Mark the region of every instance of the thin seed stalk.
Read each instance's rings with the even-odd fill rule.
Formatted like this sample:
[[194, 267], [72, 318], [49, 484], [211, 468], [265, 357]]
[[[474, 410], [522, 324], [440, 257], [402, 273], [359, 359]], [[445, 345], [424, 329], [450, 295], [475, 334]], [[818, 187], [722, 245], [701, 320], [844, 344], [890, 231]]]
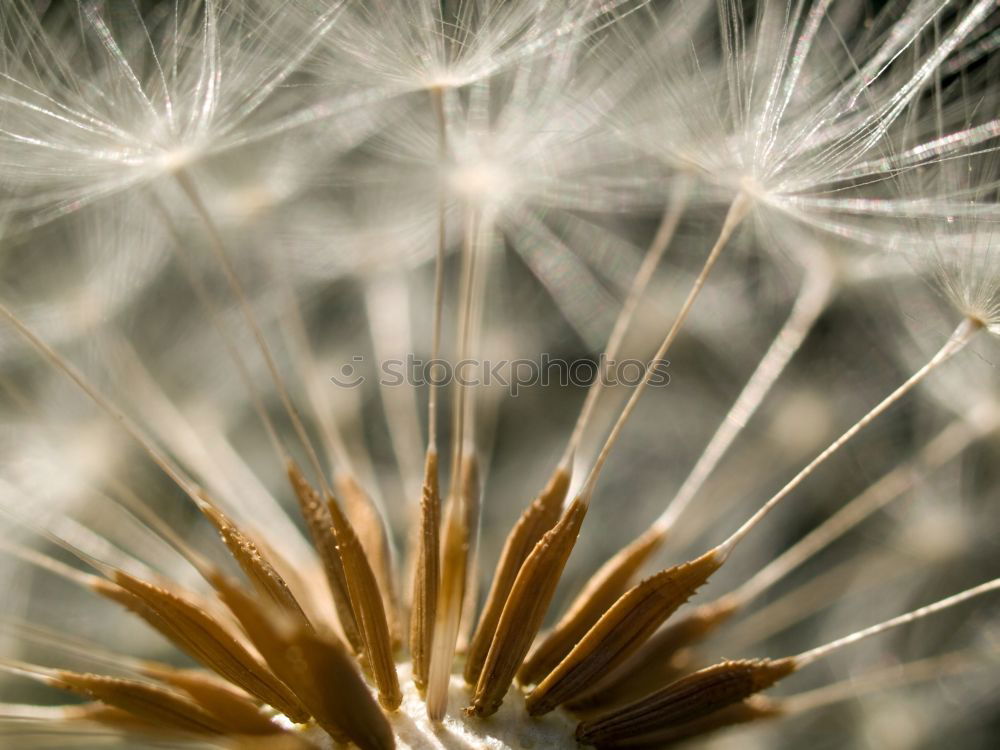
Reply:
[[[414, 684], [420, 694], [425, 694], [429, 678], [440, 583], [441, 508], [440, 503], [439, 457], [437, 445], [437, 403], [439, 386], [435, 378], [429, 385], [427, 410], [428, 418], [428, 435], [420, 507], [420, 517], [417, 541], [417, 553], [411, 599], [410, 648]], [[434, 362], [440, 357], [444, 295], [444, 273], [447, 225], [447, 197], [443, 189], [438, 194], [438, 231], [434, 277], [431, 357]], [[448, 151], [447, 120], [444, 104], [444, 91], [437, 86], [428, 91], [438, 124], [440, 163], [444, 164]]]
[[658, 364], [664, 359], [687, 319], [710, 274], [733, 235], [751, 208], [750, 198], [743, 191], [733, 199], [718, 235], [668, 332], [648, 364], [642, 380], [633, 391], [612, 427], [587, 476], [580, 494], [590, 497], [605, 464], [624, 427], [649, 384]]
[[[527, 659], [517, 679], [523, 684], [530, 684], [539, 680], [557, 664], [600, 616], [624, 591], [631, 577], [660, 543], [655, 531], [640, 537], [601, 568], [575, 600], [567, 613], [543, 642]], [[627, 297], [616, 319], [605, 348], [605, 357], [609, 362], [616, 358], [639, 302], [674, 235], [686, 207], [688, 191], [687, 181], [683, 180], [674, 198], [665, 206], [659, 225], [633, 281]], [[570, 466], [584, 432], [592, 417], [602, 388], [602, 379], [597, 379], [590, 386], [559, 465], [564, 468]]]
[[938, 367], [963, 350], [968, 343], [984, 326], [980, 321], [967, 317], [959, 325], [937, 353], [903, 383], [874, 407], [811, 461], [727, 539], [715, 549], [726, 558], [739, 542], [770, 512], [822, 464], [870, 424], [906, 395]]

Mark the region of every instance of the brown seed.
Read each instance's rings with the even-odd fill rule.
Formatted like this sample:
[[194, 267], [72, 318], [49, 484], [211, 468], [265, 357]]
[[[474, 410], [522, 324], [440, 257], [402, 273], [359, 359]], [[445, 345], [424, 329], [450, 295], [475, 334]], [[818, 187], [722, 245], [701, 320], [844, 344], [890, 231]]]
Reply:
[[222, 738], [220, 746], [232, 750], [324, 750], [329, 746], [325, 743], [319, 744], [299, 733], [286, 732], [279, 736], [269, 737], [238, 736]]
[[285, 731], [266, 716], [248, 694], [217, 678], [213, 674], [200, 670], [190, 669], [180, 670], [161, 665], [150, 665], [142, 668], [142, 673], [181, 691], [210, 713], [222, 719], [233, 732], [246, 735], [258, 735], [279, 734]]
[[98, 702], [94, 702], [65, 708], [65, 718], [72, 720], [81, 720], [101, 724], [119, 731], [134, 732], [162, 735], [169, 737], [186, 733], [173, 727], [166, 727], [141, 718], [127, 711]]
[[575, 543], [588, 506], [578, 497], [569, 507], [558, 523], [539, 540], [519, 571], [500, 617], [493, 640], [477, 684], [473, 700], [465, 712], [483, 717], [491, 715], [498, 709], [539, 629], [566, 563]]
[[694, 721], [747, 698], [766, 688], [795, 671], [795, 660], [786, 658], [779, 660], [753, 660], [725, 661], [686, 676], [638, 701], [594, 720], [583, 722], [577, 726], [576, 738], [583, 743], [600, 745], [649, 734]]
[[382, 596], [384, 609], [394, 649], [401, 646], [401, 627], [399, 621], [395, 583], [392, 568], [392, 557], [389, 547], [389, 543], [382, 517], [370, 496], [351, 474], [340, 474], [335, 477], [336, 492], [343, 498], [346, 512], [372, 567]]
[[465, 455], [460, 458], [461, 466], [458, 491], [449, 496], [442, 537], [441, 562], [441, 574], [432, 647], [427, 694], [427, 714], [429, 719], [436, 722], [443, 719], [447, 709], [447, 698], [465, 594], [472, 531], [469, 526], [469, 502], [478, 502], [478, 461], [474, 455]]
[[642, 565], [664, 540], [664, 533], [658, 529], [652, 528], [622, 549], [599, 569], [576, 598], [558, 623], [539, 645], [532, 651], [519, 672], [518, 679], [521, 684], [528, 685], [537, 683], [553, 670], [572, 649], [575, 645], [625, 591], [631, 579]]
[[[65, 719], [97, 723], [121, 731], [155, 737], [158, 743], [172, 739], [176, 745], [187, 744], [184, 740], [190, 740], [190, 733], [163, 725], [157, 725], [126, 711], [100, 703], [91, 703], [78, 706], [66, 707]], [[233, 750], [321, 750], [320, 746], [300, 734], [284, 730], [273, 724], [278, 734], [256, 735], [229, 733], [212, 738], [213, 746], [227, 747]]]
[[[647, 671], [640, 671], [630, 679], [612, 680], [607, 683], [601, 680], [598, 690], [584, 692], [578, 697], [563, 704], [562, 708], [585, 719], [603, 715], [614, 709], [634, 702], [654, 691], [659, 689], [696, 670], [702, 662], [697, 662], [697, 655], [690, 649], [683, 649], [666, 662], [649, 664]], [[629, 658], [629, 663], [641, 653], [641, 651]], [[617, 676], [620, 670], [615, 670], [612, 676]]]
[[257, 545], [245, 534], [223, 513], [210, 505], [202, 505], [202, 512], [216, 528], [221, 538], [233, 557], [256, 590], [268, 598], [289, 615], [299, 618], [304, 624], [309, 625], [309, 620], [296, 600], [284, 580], [269, 561], [265, 559]]
[[572, 711], [591, 711], [596, 708], [613, 706], [631, 702], [674, 681], [684, 673], [682, 669], [690, 662], [690, 652], [685, 649], [703, 639], [731, 617], [738, 609], [735, 601], [724, 598], [698, 607], [677, 621], [661, 628], [621, 665], [576, 698], [566, 702], [563, 706]]
[[622, 663], [644, 643], [662, 623], [674, 613], [722, 565], [723, 559], [712, 550], [697, 559], [667, 569], [641, 582], [621, 597], [600, 619], [576, 645], [566, 657], [535, 689], [526, 699], [526, 708], [533, 717], [549, 712], [561, 704], [579, 695], [596, 681]]
[[597, 746], [603, 750], [614, 750], [629, 748], [652, 750], [662, 748], [681, 741], [729, 727], [782, 716], [784, 712], [779, 703], [761, 696], [752, 696], [745, 700], [721, 709], [698, 719], [651, 733], [623, 740], [599, 742]]
[[387, 719], [378, 706], [356, 668], [354, 660], [343, 646], [332, 636], [320, 634], [296, 624], [288, 637], [288, 657], [296, 669], [312, 684], [310, 694], [316, 696], [316, 701], [309, 704], [319, 724], [341, 730], [362, 750], [392, 750], [395, 746], [394, 734]]
[[107, 581], [94, 585], [97, 592], [134, 612], [196, 661], [297, 722], [307, 721], [309, 716], [291, 691], [260, 662], [256, 656], [252, 655], [226, 627], [202, 609], [178, 594], [135, 578], [120, 570], [116, 575], [117, 586]]
[[99, 675], [58, 670], [53, 673], [52, 681], [55, 686], [91, 699], [100, 701], [158, 727], [199, 734], [222, 735], [230, 733], [230, 728], [221, 720], [203, 709], [187, 697], [166, 688], [143, 682]]
[[[260, 600], [231, 579], [218, 574], [212, 582], [222, 599], [238, 619], [240, 624], [275, 675], [291, 688], [297, 700], [302, 704], [304, 714], [313, 716], [330, 735], [339, 742], [350, 741], [345, 732], [327, 719], [322, 720], [314, 715], [323, 700], [310, 674], [306, 672], [292, 658], [288, 636], [292, 629], [286, 615], [276, 609], [270, 602]], [[364, 699], [371, 699], [367, 694]]]
[[469, 530], [468, 539], [468, 551], [466, 557], [466, 572], [464, 584], [465, 597], [462, 606], [462, 617], [459, 627], [455, 653], [467, 654], [476, 618], [476, 609], [478, 598], [479, 569], [478, 564], [478, 551], [480, 519], [482, 508], [482, 484], [480, 476], [478, 459], [474, 456], [467, 456], [462, 463], [460, 480], [465, 516], [465, 528]]
[[365, 648], [364, 641], [354, 615], [344, 568], [338, 552], [329, 510], [316, 491], [309, 485], [297, 464], [290, 460], [285, 468], [299, 504], [301, 514], [306, 522], [312, 543], [320, 559], [330, 588], [341, 629], [355, 653], [362, 654]]
[[522, 515], [506, 539], [480, 619], [468, 649], [464, 671], [464, 679], [470, 685], [476, 685], [495, 635], [500, 618], [515, 580], [525, 560], [545, 533], [557, 522], [562, 505], [569, 487], [570, 473], [564, 469], [558, 468], [542, 492]]
[[367, 656], [379, 694], [379, 702], [388, 710], [396, 710], [403, 699], [394, 662], [392, 641], [380, 591], [374, 574], [361, 544], [350, 523], [334, 498], [328, 498], [327, 506], [330, 512], [338, 550], [345, 571], [352, 607], [365, 642]]
[[414, 683], [421, 695], [425, 691], [428, 679], [440, 573], [439, 556], [440, 534], [440, 500], [438, 474], [438, 453], [429, 450], [426, 455], [424, 479], [421, 502], [421, 509], [417, 559], [414, 574], [410, 628], [410, 648]]

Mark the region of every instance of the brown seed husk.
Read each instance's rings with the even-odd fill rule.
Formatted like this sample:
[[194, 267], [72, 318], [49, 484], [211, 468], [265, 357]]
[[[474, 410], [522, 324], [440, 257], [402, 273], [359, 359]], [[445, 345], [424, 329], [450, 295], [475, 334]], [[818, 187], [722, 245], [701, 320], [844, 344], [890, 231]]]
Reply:
[[224, 735], [230, 733], [230, 728], [219, 718], [211, 714], [183, 695], [168, 689], [147, 683], [107, 676], [59, 670], [53, 673], [53, 685], [93, 700], [97, 700], [136, 717], [140, 720], [165, 729], [207, 735]]
[[565, 703], [565, 708], [575, 712], [585, 712], [631, 702], [672, 682], [684, 674], [683, 667], [690, 663], [690, 651], [684, 651], [706, 637], [735, 613], [738, 608], [734, 601], [723, 598], [714, 602], [700, 606], [676, 622], [663, 627], [616, 669], [576, 698]]
[[362, 750], [392, 750], [395, 746], [394, 733], [387, 719], [380, 709], [357, 670], [353, 658], [333, 636], [321, 634], [297, 625], [288, 636], [288, 658], [296, 669], [312, 684], [309, 694], [317, 696], [317, 701], [309, 705], [321, 726], [330, 726], [342, 731]]
[[683, 649], [665, 663], [650, 664], [649, 675], [641, 671], [635, 681], [622, 680], [606, 686], [602, 681], [601, 690], [594, 693], [586, 692], [576, 699], [566, 702], [561, 708], [577, 715], [582, 719], [588, 719], [604, 715], [614, 709], [630, 704], [694, 671], [703, 664], [692, 649]]
[[127, 711], [98, 702], [94, 702], [66, 708], [66, 719], [94, 722], [114, 729], [118, 731], [148, 733], [146, 734], [164, 735], [168, 737], [181, 736], [188, 734], [183, 730], [179, 730], [174, 727], [166, 727], [141, 718]]
[[[290, 688], [303, 707], [303, 713], [314, 718], [337, 742], [346, 742], [350, 740], [342, 728], [336, 726], [325, 716], [322, 721], [314, 713], [322, 700], [312, 679], [291, 657], [289, 638], [290, 629], [284, 615], [267, 602], [262, 602], [230, 579], [221, 575], [211, 582], [219, 592], [222, 599], [238, 619], [241, 626], [273, 672]], [[360, 699], [370, 700], [370, 694]]]
[[462, 614], [456, 646], [456, 653], [467, 654], [475, 621], [475, 611], [478, 594], [478, 550], [480, 519], [482, 507], [482, 485], [479, 472], [479, 462], [475, 456], [468, 456], [462, 462], [460, 484], [464, 503], [465, 527], [468, 531], [468, 551], [466, 555], [465, 578], [463, 588], [465, 593], [462, 608]]
[[422, 493], [418, 553], [414, 574], [410, 628], [410, 647], [414, 684], [422, 695], [426, 689], [429, 671], [440, 574], [439, 554], [440, 536], [440, 501], [438, 471], [438, 454], [428, 450], [425, 463], [425, 473]]
[[318, 633], [278, 608], [270, 601], [255, 597], [229, 578], [218, 576], [212, 582], [270, 666], [292, 689], [307, 711], [334, 740], [340, 743], [353, 742], [364, 749], [379, 750], [392, 747], [391, 731], [385, 718], [360, 675], [355, 660], [333, 634]]
[[779, 703], [761, 696], [753, 696], [745, 700], [721, 709], [698, 719], [651, 733], [627, 739], [597, 743], [600, 750], [615, 750], [629, 748], [653, 750], [665, 747], [695, 737], [711, 733], [724, 728], [779, 717], [784, 713]]
[[575, 543], [588, 508], [586, 503], [578, 497], [568, 508], [558, 523], [539, 540], [519, 571], [500, 617], [495, 634], [477, 683], [474, 698], [466, 713], [486, 717], [497, 711], [540, 627], [566, 563]]
[[[67, 708], [67, 719], [97, 723], [121, 732], [136, 733], [153, 737], [159, 742], [166, 740], [174, 740], [179, 744], [191, 739], [190, 733], [170, 727], [155, 724], [126, 711], [100, 703], [91, 703]], [[213, 745], [223, 746], [235, 750], [322, 750], [319, 746], [302, 735], [276, 727], [279, 734], [255, 735], [228, 733], [226, 735], [212, 736]]]
[[219, 510], [209, 505], [204, 505], [201, 510], [217, 530], [222, 540], [232, 556], [257, 591], [268, 598], [283, 611], [309, 625], [309, 620], [284, 580], [270, 562], [265, 558], [256, 544]]
[[472, 531], [469, 526], [468, 503], [478, 501], [478, 459], [473, 455], [463, 455], [461, 459], [459, 490], [449, 497], [442, 536], [441, 563], [441, 575], [436, 612], [437, 621], [434, 630], [427, 696], [427, 714], [429, 719], [436, 722], [443, 719], [447, 709], [447, 698], [465, 595]]
[[354, 615], [343, 565], [338, 552], [329, 510], [318, 494], [306, 480], [297, 464], [289, 460], [286, 468], [289, 479], [299, 504], [300, 511], [306, 523], [312, 543], [320, 559], [332, 595], [340, 626], [351, 647], [357, 655], [364, 653], [364, 641]]
[[117, 585], [103, 581], [94, 586], [97, 592], [133, 611], [164, 636], [196, 661], [297, 722], [307, 721], [309, 716], [292, 692], [253, 655], [240, 642], [227, 628], [202, 609], [175, 593], [158, 586], [139, 580], [121, 570], [116, 573]]
[[365, 552], [376, 578], [383, 601], [383, 607], [388, 624], [394, 650], [401, 646], [401, 627], [399, 621], [395, 582], [392, 569], [392, 556], [386, 531], [382, 518], [372, 499], [352, 475], [340, 474], [335, 477], [336, 492], [344, 499], [346, 512]]
[[374, 574], [361, 544], [350, 523], [334, 498], [328, 498], [328, 506], [337, 542], [337, 549], [343, 563], [353, 610], [365, 643], [367, 657], [379, 694], [379, 701], [386, 710], [396, 710], [403, 699], [394, 662], [392, 641], [380, 591]]
[[210, 713], [222, 719], [231, 730], [243, 735], [256, 735], [279, 734], [285, 731], [261, 712], [259, 706], [244, 692], [217, 678], [212, 674], [201, 670], [189, 669], [181, 670], [159, 665], [144, 667], [142, 673], [181, 691]]
[[464, 679], [469, 686], [477, 684], [495, 635], [500, 618], [516, 578], [524, 562], [542, 537], [556, 523], [570, 484], [570, 473], [562, 468], [556, 470], [545, 488], [522, 515], [506, 539], [479, 621], [468, 649], [464, 671]]
[[664, 538], [663, 531], [653, 528], [622, 549], [596, 572], [554, 628], [530, 654], [518, 674], [518, 681], [524, 685], [534, 684], [540, 681], [556, 667], [625, 591], [631, 579], [647, 559], [660, 545]]
[[664, 570], [638, 584], [620, 598], [576, 645], [566, 657], [535, 689], [526, 699], [526, 707], [531, 716], [541, 715], [576, 697], [602, 677], [621, 664], [645, 642], [722, 564], [722, 558], [710, 550], [699, 558]]
[[300, 733], [286, 732], [280, 736], [263, 738], [250, 736], [244, 736], [226, 737], [221, 740], [220, 745], [231, 750], [324, 750], [327, 746], [326, 744], [320, 745]]
[[692, 722], [745, 699], [766, 688], [795, 671], [796, 665], [793, 659], [755, 660], [725, 661], [686, 676], [638, 701], [599, 718], [578, 724], [576, 738], [586, 744], [598, 745], [645, 735]]

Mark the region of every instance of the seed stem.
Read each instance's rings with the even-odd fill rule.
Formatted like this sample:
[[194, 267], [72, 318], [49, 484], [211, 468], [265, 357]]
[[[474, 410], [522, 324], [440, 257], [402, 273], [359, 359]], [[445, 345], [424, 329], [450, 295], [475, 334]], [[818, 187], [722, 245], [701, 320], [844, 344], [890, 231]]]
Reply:
[[[466, 386], [457, 380], [453, 416], [451, 474], [441, 556], [441, 579], [435, 615], [427, 693], [427, 716], [434, 723], [442, 720], [447, 708], [447, 696], [465, 595], [471, 534], [468, 509], [470, 503], [479, 501], [470, 495], [471, 487], [479, 482], [473, 420], [468, 412], [474, 410], [474, 404], [470, 405]], [[479, 255], [481, 246], [491, 234], [492, 222], [480, 212], [470, 208], [466, 219], [462, 274], [459, 290], [460, 303], [457, 336], [457, 353], [459, 361], [465, 361], [469, 353], [482, 290], [479, 283], [480, 271]], [[474, 478], [467, 482], [470, 471]]]
[[[440, 384], [433, 376], [429, 384], [428, 401], [428, 433], [421, 494], [419, 527], [412, 593], [412, 606], [410, 632], [410, 648], [413, 665], [413, 681], [419, 692], [424, 693], [430, 680], [431, 665], [435, 654], [434, 643], [441, 583], [440, 506], [437, 404]], [[447, 196], [442, 183], [438, 193], [438, 240], [435, 260], [432, 327], [431, 361], [436, 362], [440, 358], [444, 294], [444, 270], [447, 241]], [[447, 118], [444, 106], [444, 88], [432, 87], [429, 92], [438, 127], [439, 143], [439, 161], [442, 168], [447, 158], [448, 150]]]
[[[444, 294], [444, 269], [447, 244], [447, 195], [443, 186], [439, 189], [438, 210], [438, 245], [435, 259], [431, 361], [436, 361], [440, 357], [442, 330]], [[439, 157], [442, 167], [448, 155], [448, 139], [447, 120], [444, 104], [444, 88], [434, 87], [429, 90], [438, 125], [439, 143]], [[428, 452], [437, 452], [437, 403], [439, 386], [433, 377], [429, 385], [428, 402]]]
[[218, 227], [189, 173], [181, 169], [174, 174], [176, 180], [206, 228], [210, 247], [221, 267], [232, 292], [236, 298], [244, 318], [262, 355], [280, 400], [317, 476], [324, 493], [333, 495], [312, 441], [309, 437], [299, 414], [292, 401], [286, 385], [278, 370], [274, 357], [230, 259]]
[[732, 235], [751, 208], [750, 198], [741, 192], [731, 204], [719, 235], [708, 255], [701, 270], [665, 338], [648, 364], [643, 380], [633, 391], [621, 412], [588, 474], [579, 493], [579, 497], [585, 502], [589, 502], [601, 471], [611, 451], [618, 439], [629, 417], [636, 407], [658, 365], [666, 355], [682, 327], [710, 273]]
[[[640, 300], [675, 233], [686, 206], [689, 187], [686, 181], [682, 181], [673, 197], [665, 207], [656, 233], [635, 276], [625, 301], [616, 319], [605, 348], [605, 358], [609, 363], [616, 359]], [[568, 469], [571, 465], [583, 435], [593, 415], [599, 396], [603, 392], [604, 379], [598, 376], [588, 388], [585, 400], [559, 464], [563, 468]]]
[[816, 253], [806, 270], [806, 277], [789, 317], [682, 487], [656, 523], [604, 565], [590, 580], [546, 639], [531, 655], [518, 676], [522, 682], [530, 683], [541, 679], [572, 649], [575, 644], [624, 591], [632, 575], [662, 544], [676, 519], [698, 491], [776, 380], [826, 305], [831, 287], [831, 273], [825, 258]]
[[761, 569], [757, 573], [729, 595], [742, 605], [759, 595], [807, 560], [912, 487], [920, 470], [927, 471], [935, 470], [955, 457], [986, 431], [974, 428], [963, 418], [958, 418], [948, 425], [923, 447], [915, 459], [896, 467], [879, 479], [823, 523]]
[[726, 558], [741, 540], [775, 507], [823, 463], [861, 431], [909, 392], [939, 366], [963, 349], [970, 339], [982, 328], [982, 324], [970, 318], [966, 318], [962, 321], [942, 348], [923, 366], [894, 391], [859, 420], [816, 457], [771, 498], [724, 542], [716, 548]]
[[889, 630], [921, 619], [987, 593], [1000, 589], [1000, 577], [941, 600], [851, 634], [793, 657], [799, 669], [840, 649]]
[[204, 508], [206, 504], [196, 483], [171, 459], [158, 447], [154, 441], [119, 408], [106, 397], [73, 365], [32, 332], [15, 314], [0, 302], [0, 316], [6, 319], [24, 339], [57, 369], [68, 377], [100, 408], [110, 416], [132, 437], [154, 462], [194, 503], [199, 508]]
[[832, 287], [832, 274], [829, 260], [816, 252], [806, 267], [806, 275], [788, 318], [778, 333], [682, 485], [654, 525], [667, 533], [700, 490], [776, 382], [828, 303]]
[[[220, 338], [230, 358], [236, 366], [253, 408], [266, 433], [281, 464], [286, 463], [289, 454], [279, 437], [273, 421], [264, 406], [263, 401], [250, 375], [249, 369], [233, 338], [224, 328], [217, 306], [202, 277], [196, 270], [189, 255], [185, 250], [175, 223], [161, 202], [157, 201], [156, 206], [181, 251], [177, 253], [181, 268], [206, 313], [212, 327]], [[137, 367], [142, 367], [138, 354], [129, 346], [133, 361]]]
[[779, 702], [785, 714], [796, 714], [848, 700], [853, 700], [870, 693], [927, 681], [936, 681], [944, 677], [961, 674], [978, 669], [995, 667], [995, 652], [992, 660], [984, 660], [984, 653], [970, 649], [922, 659], [864, 673], [851, 678], [784, 698]]

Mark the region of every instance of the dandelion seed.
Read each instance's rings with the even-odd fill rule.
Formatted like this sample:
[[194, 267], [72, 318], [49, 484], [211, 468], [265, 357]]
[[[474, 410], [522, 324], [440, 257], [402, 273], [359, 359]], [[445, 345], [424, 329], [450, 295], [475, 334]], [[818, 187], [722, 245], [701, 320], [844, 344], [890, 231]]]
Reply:
[[[257, 138], [276, 127], [276, 121], [255, 124], [252, 120], [277, 87], [298, 67], [311, 48], [307, 43], [290, 56], [275, 46], [284, 40], [274, 10], [259, 19], [232, 3], [215, 0], [175, 5], [152, 26], [136, 6], [128, 9], [124, 29], [117, 28], [101, 2], [84, 3], [57, 33], [43, 28], [30, 4], [17, 0], [5, 9], [2, 23], [21, 59], [9, 60], [2, 77], [4, 165], [5, 181], [30, 189], [30, 198], [13, 202], [30, 212], [29, 224], [37, 224], [104, 198], [187, 168], [209, 155]], [[313, 20], [313, 31], [319, 36], [333, 22], [339, 9], [335, 5], [328, 14]]]
[[674, 724], [683, 724], [711, 714], [720, 709], [749, 697], [835, 650], [929, 615], [1000, 588], [1000, 580], [995, 580], [927, 606], [796, 656], [778, 660], [728, 661], [701, 670], [679, 680], [645, 699], [599, 719], [584, 722], [578, 727], [577, 738], [588, 744], [598, 744], [617, 737], [640, 736]]
[[[871, 515], [913, 487], [917, 477], [917, 470], [931, 471], [951, 460], [996, 426], [992, 421], [972, 424], [964, 418], [954, 421], [926, 444], [913, 462], [895, 468], [871, 485], [822, 524], [759, 570], [743, 584], [715, 601], [700, 605], [689, 614], [659, 631], [618, 670], [576, 699], [568, 702], [571, 708], [593, 708], [612, 700], [618, 688], [639, 683], [643, 672], [650, 672], [645, 666], [652, 662], [667, 664], [680, 651], [697, 643], [730, 619], [749, 602]], [[773, 628], [775, 618], [771, 615], [768, 619]], [[819, 586], [815, 579], [812, 586]]]

